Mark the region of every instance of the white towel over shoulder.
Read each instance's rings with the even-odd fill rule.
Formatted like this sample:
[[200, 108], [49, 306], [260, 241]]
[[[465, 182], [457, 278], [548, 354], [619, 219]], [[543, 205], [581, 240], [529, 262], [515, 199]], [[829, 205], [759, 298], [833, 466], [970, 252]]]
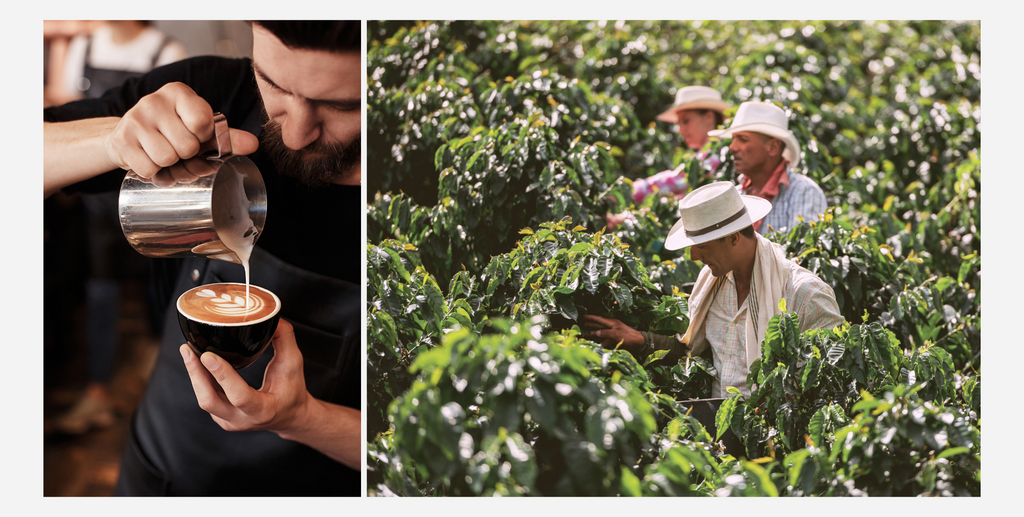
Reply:
[[[760, 343], [765, 334], [769, 320], [774, 314], [780, 314], [779, 301], [783, 299], [792, 268], [795, 264], [787, 259], [782, 247], [756, 234], [757, 246], [750, 290], [747, 300], [748, 307], [745, 344], [748, 369], [760, 355]], [[693, 288], [689, 302], [690, 324], [685, 334], [675, 336], [683, 343], [690, 347], [690, 355], [700, 355], [708, 346], [707, 340], [700, 338], [692, 347], [690, 344], [698, 333], [702, 335], [702, 329], [705, 317], [717, 292], [726, 281], [725, 277], [715, 278], [708, 267], [703, 267]]]

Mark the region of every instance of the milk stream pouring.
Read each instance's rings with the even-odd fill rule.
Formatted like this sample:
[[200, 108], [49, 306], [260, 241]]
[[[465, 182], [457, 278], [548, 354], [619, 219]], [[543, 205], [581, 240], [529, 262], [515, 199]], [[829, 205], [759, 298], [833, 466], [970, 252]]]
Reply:
[[248, 157], [232, 155], [226, 118], [221, 113], [215, 113], [215, 138], [203, 146], [212, 148], [212, 152], [189, 159], [202, 161], [214, 171], [191, 182], [161, 187], [129, 170], [122, 183], [119, 198], [119, 219], [125, 237], [135, 250], [146, 256], [157, 258], [171, 258], [199, 256], [241, 264], [245, 272], [247, 305], [249, 301], [249, 260], [253, 248], [264, 227], [267, 207], [266, 190], [260, 171]]

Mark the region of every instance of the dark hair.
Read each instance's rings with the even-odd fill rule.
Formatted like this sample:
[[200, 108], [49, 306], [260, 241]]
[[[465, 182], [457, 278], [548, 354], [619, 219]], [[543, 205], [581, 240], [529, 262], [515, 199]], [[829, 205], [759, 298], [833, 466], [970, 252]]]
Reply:
[[724, 117], [722, 113], [709, 109], [703, 108], [698, 109], [692, 109], [688, 110], [694, 112], [703, 117], [707, 112], [713, 112], [715, 116], [715, 127], [721, 126], [724, 122]]
[[[737, 233], [744, 237], [748, 239], [755, 239], [755, 231], [752, 225], [733, 233]], [[715, 240], [722, 241], [727, 238], [734, 234], [730, 234], [717, 239]]]
[[361, 21], [331, 21], [325, 20], [303, 21], [286, 20], [288, 21], [255, 21], [251, 22], [268, 30], [285, 45], [294, 49], [317, 50], [332, 52], [361, 52]]

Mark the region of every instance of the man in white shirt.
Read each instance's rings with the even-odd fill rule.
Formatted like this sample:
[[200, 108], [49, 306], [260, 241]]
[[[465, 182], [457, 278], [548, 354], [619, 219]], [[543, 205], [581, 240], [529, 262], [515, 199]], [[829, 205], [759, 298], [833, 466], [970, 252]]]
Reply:
[[630, 328], [618, 320], [589, 315], [583, 317], [584, 327], [591, 331], [585, 337], [602, 343], [605, 348], [621, 347], [643, 358], [655, 350], [669, 350], [668, 359], [677, 359], [686, 354], [699, 355], [710, 347], [719, 378], [712, 385], [712, 397], [727, 397], [727, 387], [737, 387], [744, 395], [749, 395], [746, 377], [750, 366], [760, 355], [760, 346], [771, 316], [782, 312], [779, 301], [785, 300], [785, 310], [799, 314], [800, 332], [817, 328], [831, 328], [844, 323], [832, 288], [812, 273], [786, 258], [782, 249], [755, 232], [751, 225], [772, 211], [772, 204], [761, 198], [740, 194], [731, 182], [715, 182], [693, 191], [680, 202], [680, 219], [670, 231], [666, 244], [667, 249], [691, 248], [691, 258], [704, 264], [689, 300], [690, 325], [685, 335], [663, 336]]

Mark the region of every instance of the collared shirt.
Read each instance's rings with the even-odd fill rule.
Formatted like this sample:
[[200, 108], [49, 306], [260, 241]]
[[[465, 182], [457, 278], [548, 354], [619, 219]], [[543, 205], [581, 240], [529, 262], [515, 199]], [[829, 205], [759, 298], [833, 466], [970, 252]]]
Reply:
[[[726, 276], [726, 280], [715, 294], [704, 323], [703, 336], [711, 346], [714, 365], [720, 377], [712, 383], [711, 394], [712, 398], [724, 398], [731, 396], [726, 390], [730, 385], [738, 388], [745, 397], [751, 394], [746, 382], [747, 370], [745, 343], [746, 319], [748, 315], [748, 301], [756, 286], [751, 285], [751, 293], [741, 305], [737, 306], [738, 299], [733, 275], [730, 271]], [[844, 322], [831, 287], [811, 272], [803, 268], [793, 268], [784, 292], [787, 309], [799, 315], [799, 332], [820, 328], [832, 328]]]
[[[761, 194], [752, 194], [770, 200], [773, 208], [755, 229], [762, 235], [767, 233], [769, 227], [778, 231], [785, 231], [799, 223], [798, 216], [802, 216], [805, 221], [818, 221], [818, 216], [824, 213], [828, 205], [822, 189], [810, 178], [802, 174], [795, 173], [786, 165], [786, 181], [780, 179], [776, 184], [778, 189], [777, 194], [769, 198], [764, 195], [766, 189], [762, 189]], [[740, 177], [741, 192], [747, 194], [746, 188], [750, 183], [749, 179], [742, 175]]]
[[[778, 195], [780, 188], [789, 188], [789, 181], [787, 171], [788, 161], [782, 160], [765, 183], [759, 188], [754, 187], [752, 179], [748, 177], [744, 177], [741, 187], [744, 193], [765, 199], [770, 202]], [[754, 229], [757, 230], [761, 227], [762, 220], [758, 220], [753, 225]]]
[[741, 188], [746, 194], [757, 196], [770, 201], [779, 193], [780, 185], [790, 186], [787, 172], [788, 168], [788, 161], [782, 160], [765, 183], [760, 189], [753, 188], [753, 182], [751, 178], [744, 176], [741, 184]]

